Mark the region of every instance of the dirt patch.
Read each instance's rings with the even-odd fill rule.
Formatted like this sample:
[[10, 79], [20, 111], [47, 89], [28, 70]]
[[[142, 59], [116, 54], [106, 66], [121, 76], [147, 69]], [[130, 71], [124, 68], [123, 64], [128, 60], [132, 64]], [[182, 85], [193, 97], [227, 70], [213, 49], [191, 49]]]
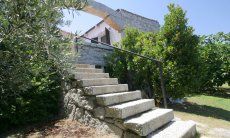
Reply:
[[200, 138], [229, 138], [230, 134], [230, 122], [225, 120], [202, 116], [190, 113], [187, 113], [178, 111], [174, 111], [175, 116], [181, 119], [182, 120], [186, 121], [187, 120], [191, 120], [195, 121], [195, 122], [197, 126], [197, 130]]
[[84, 125], [76, 121], [74, 121], [66, 119], [64, 119], [57, 121], [48, 123], [44, 125], [41, 127], [32, 127], [26, 130], [19, 132], [7, 135], [9, 137], [28, 137], [32, 138], [47, 137], [60, 137], [65, 138], [70, 137], [83, 138], [94, 138], [98, 137], [103, 138], [113, 138], [117, 137], [116, 135], [112, 134], [107, 134], [105, 133], [90, 127]]

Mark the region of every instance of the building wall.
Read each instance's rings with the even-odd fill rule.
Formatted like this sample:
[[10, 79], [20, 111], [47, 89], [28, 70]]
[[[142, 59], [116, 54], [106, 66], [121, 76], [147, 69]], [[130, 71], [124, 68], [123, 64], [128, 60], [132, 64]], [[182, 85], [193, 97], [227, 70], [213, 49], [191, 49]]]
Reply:
[[[160, 26], [158, 22], [158, 21], [146, 18], [130, 12], [123, 10], [119, 10], [115, 12], [120, 14], [115, 18], [120, 20], [116, 21], [118, 22], [122, 21], [121, 22], [122, 26], [121, 25], [122, 30], [118, 31], [108, 25], [106, 22], [102, 21], [85, 33], [84, 36], [88, 38], [93, 38], [98, 37], [99, 43], [101, 40], [101, 36], [102, 38], [105, 34], [105, 28], [109, 29], [110, 35], [110, 43], [113, 44], [116, 42], [120, 42], [120, 41], [125, 35], [124, 31], [125, 27], [133, 27], [139, 29], [140, 31], [147, 32], [155, 32], [159, 31]], [[108, 50], [109, 48], [100, 44], [90, 43], [90, 40], [86, 40], [84, 41], [89, 42], [78, 46], [78, 52], [77, 63], [88, 64], [98, 65], [103, 67], [106, 66], [105, 60], [104, 56], [105, 57], [109, 55], [114, 51], [112, 49]]]
[[116, 42], [119, 42], [121, 39], [121, 33], [120, 33], [116, 30], [110, 27], [107, 23], [103, 22], [97, 25], [91, 30], [85, 34], [84, 35], [85, 37], [92, 38], [99, 37], [99, 42], [101, 39], [101, 37], [105, 35], [105, 28], [107, 28], [110, 32], [110, 43], [112, 44]]
[[129, 27], [131, 27], [139, 29], [140, 31], [147, 32], [155, 32], [159, 31], [160, 27], [159, 23], [158, 22], [158, 21], [151, 19], [146, 18], [136, 14], [129, 12], [125, 10], [121, 9], [122, 10], [119, 10], [120, 15], [121, 13], [121, 18], [124, 23], [124, 28]]
[[92, 43], [83, 42], [85, 43], [77, 45], [76, 49], [77, 55], [76, 59], [76, 63], [85, 64], [90, 64], [95, 65], [103, 67], [102, 68], [106, 66], [106, 63], [105, 58], [113, 52], [113, 48], [104, 45]]

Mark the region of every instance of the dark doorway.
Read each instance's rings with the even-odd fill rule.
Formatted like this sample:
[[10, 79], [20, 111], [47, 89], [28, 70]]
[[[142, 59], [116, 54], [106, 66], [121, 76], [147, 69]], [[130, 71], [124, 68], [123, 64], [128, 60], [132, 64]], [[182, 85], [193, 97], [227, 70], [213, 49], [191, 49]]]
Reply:
[[[91, 39], [94, 39], [90, 41], [92, 42], [90, 43], [94, 43], [98, 44], [98, 37], [96, 37]], [[94, 42], [94, 40], [95, 40], [95, 41]]]
[[105, 43], [110, 45], [111, 44], [110, 41], [110, 33], [108, 29], [106, 27], [105, 30], [105, 35], [101, 37], [101, 42]]

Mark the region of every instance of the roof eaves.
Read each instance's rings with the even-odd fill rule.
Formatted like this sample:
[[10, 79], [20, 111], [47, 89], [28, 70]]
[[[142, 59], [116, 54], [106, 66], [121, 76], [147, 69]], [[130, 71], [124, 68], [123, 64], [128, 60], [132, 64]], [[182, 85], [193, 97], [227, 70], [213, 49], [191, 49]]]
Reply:
[[102, 20], [94, 26], [89, 29], [89, 30], [84, 33], [85, 34], [89, 33], [91, 30], [96, 29], [94, 28], [104, 22], [104, 20]]

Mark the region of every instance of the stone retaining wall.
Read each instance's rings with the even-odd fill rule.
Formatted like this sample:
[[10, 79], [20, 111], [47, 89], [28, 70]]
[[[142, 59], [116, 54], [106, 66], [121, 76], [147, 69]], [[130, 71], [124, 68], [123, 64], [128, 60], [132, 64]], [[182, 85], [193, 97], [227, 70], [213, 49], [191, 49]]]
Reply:
[[78, 44], [75, 49], [76, 53], [77, 51], [76, 63], [83, 64], [90, 64], [103, 67], [106, 65], [105, 58], [113, 52], [113, 48], [100, 44], [90, 43], [85, 42], [82, 44]]
[[138, 136], [131, 132], [125, 129], [125, 128], [122, 124], [122, 120], [105, 117], [105, 111], [104, 107], [97, 105], [95, 96], [87, 96], [85, 92], [86, 90], [79, 85], [77, 80], [72, 77], [71, 77], [70, 81], [64, 81], [62, 85], [63, 89], [63, 108], [62, 110], [66, 118], [79, 121], [81, 123], [92, 127], [97, 129], [101, 132], [106, 134], [107, 133], [113, 133], [118, 137], [123, 137], [127, 138], [132, 137], [138, 137]]

